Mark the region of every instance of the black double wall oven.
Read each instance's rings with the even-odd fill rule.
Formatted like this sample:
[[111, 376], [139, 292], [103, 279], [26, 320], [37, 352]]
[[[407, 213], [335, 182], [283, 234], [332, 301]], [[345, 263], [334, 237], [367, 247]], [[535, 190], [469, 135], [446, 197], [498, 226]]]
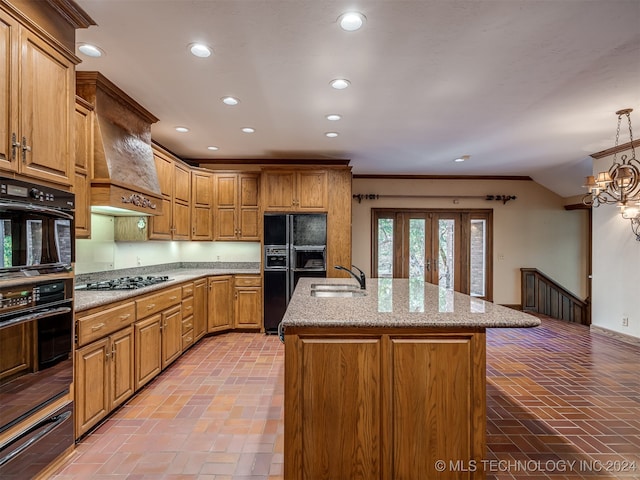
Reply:
[[0, 239], [2, 243], [2, 255], [0, 259], [0, 479], [31, 479], [74, 444], [73, 403], [69, 397], [73, 376], [72, 346], [73, 342], [73, 287], [72, 266], [74, 259], [74, 196], [68, 192], [13, 179], [0, 178]]

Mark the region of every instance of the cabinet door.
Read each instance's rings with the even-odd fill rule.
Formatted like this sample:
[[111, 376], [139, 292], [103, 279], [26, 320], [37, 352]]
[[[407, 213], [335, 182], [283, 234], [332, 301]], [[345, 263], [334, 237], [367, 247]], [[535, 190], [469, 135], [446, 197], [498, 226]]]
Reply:
[[237, 217], [238, 225], [239, 238], [243, 240], [256, 241], [260, 241], [259, 191], [258, 174], [239, 174], [239, 196]]
[[128, 327], [111, 336], [111, 343], [110, 372], [111, 386], [110, 393], [111, 399], [110, 410], [114, 409], [130, 397], [134, 392], [134, 332], [133, 327]]
[[231, 288], [232, 276], [220, 276], [218, 277], [210, 277], [208, 281], [209, 288], [208, 305], [208, 332], [214, 332], [231, 328], [233, 320], [233, 307], [231, 299]]
[[191, 200], [191, 170], [186, 166], [175, 162], [173, 176], [174, 174], [173, 194], [173, 198], [179, 201], [189, 203]]
[[173, 176], [173, 162], [162, 153], [154, 149], [154, 160], [161, 192], [162, 196], [162, 215], [151, 217], [149, 223], [149, 239], [162, 239], [171, 240], [172, 216]]
[[166, 368], [171, 363], [179, 357], [182, 351], [182, 324], [181, 305], [176, 306], [163, 312], [162, 313], [162, 369]]
[[193, 312], [193, 329], [194, 341], [197, 341], [204, 336], [207, 330], [207, 279], [196, 280], [194, 284], [193, 305], [194, 305]]
[[76, 238], [90, 238], [91, 230], [91, 213], [90, 190], [91, 170], [93, 162], [93, 124], [94, 118], [93, 111], [83, 105], [76, 102], [74, 118], [75, 175], [74, 182], [74, 190], [76, 203], [75, 216], [75, 228]]
[[173, 227], [172, 236], [173, 240], [190, 240], [190, 207], [188, 203], [185, 204], [174, 200], [173, 207]]
[[294, 208], [295, 202], [294, 188], [295, 184], [295, 172], [263, 172], [262, 177], [263, 207], [264, 211], [288, 211]]
[[18, 167], [18, 152], [12, 148], [12, 134], [18, 134], [15, 118], [17, 111], [17, 97], [18, 89], [14, 86], [18, 84], [17, 80], [18, 30], [18, 24], [0, 9], [0, 66], [0, 169], [16, 171]]
[[192, 223], [191, 240], [209, 240], [213, 239], [212, 232], [213, 185], [213, 177], [212, 173], [191, 171], [192, 193], [191, 209], [192, 217]]
[[75, 399], [76, 438], [85, 433], [109, 413], [109, 370], [108, 359], [110, 355], [110, 345], [109, 338], [104, 338], [78, 350], [75, 354], [75, 379], [74, 383]]
[[236, 214], [238, 195], [238, 176], [234, 173], [215, 174], [215, 200], [214, 205], [215, 211], [214, 218], [215, 240], [236, 240], [237, 236]]
[[297, 210], [310, 211], [327, 211], [327, 171], [300, 171], [297, 175], [297, 193], [296, 206]]
[[144, 320], [139, 321], [134, 324], [135, 334], [135, 389], [137, 390], [147, 383], [161, 372], [162, 366], [161, 341], [161, 314], [156, 314]]
[[29, 150], [21, 150], [22, 171], [30, 176], [67, 185], [71, 185], [71, 127], [71, 119], [75, 94], [74, 65], [34, 34], [22, 28], [21, 94], [19, 100], [20, 108], [20, 140], [28, 146]]
[[260, 328], [262, 324], [262, 291], [261, 287], [235, 287], [235, 328]]

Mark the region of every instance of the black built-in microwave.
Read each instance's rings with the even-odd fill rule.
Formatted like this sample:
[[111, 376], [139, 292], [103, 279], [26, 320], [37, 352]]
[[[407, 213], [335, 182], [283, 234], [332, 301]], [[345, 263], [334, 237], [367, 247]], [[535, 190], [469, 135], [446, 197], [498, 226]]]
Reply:
[[14, 179], [0, 177], [0, 239], [2, 250], [0, 257], [0, 279], [70, 271], [75, 256], [74, 213], [74, 194], [70, 192]]

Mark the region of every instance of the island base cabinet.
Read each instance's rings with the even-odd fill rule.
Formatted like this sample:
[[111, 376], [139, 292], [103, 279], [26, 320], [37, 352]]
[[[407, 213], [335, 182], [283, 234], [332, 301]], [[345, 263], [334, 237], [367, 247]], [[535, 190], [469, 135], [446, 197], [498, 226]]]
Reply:
[[[485, 452], [485, 331], [461, 332], [378, 332], [371, 330], [365, 334], [355, 331], [337, 334], [320, 329], [301, 329], [287, 329], [285, 337], [285, 480], [317, 480], [343, 478], [368, 480], [469, 479], [483, 479], [482, 462]], [[444, 471], [439, 467], [438, 460], [445, 461]]]

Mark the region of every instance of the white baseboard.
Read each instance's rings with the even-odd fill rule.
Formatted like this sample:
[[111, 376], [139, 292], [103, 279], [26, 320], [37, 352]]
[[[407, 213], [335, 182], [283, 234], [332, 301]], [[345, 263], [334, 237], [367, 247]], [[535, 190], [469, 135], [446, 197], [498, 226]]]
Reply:
[[591, 324], [590, 329], [592, 332], [601, 334], [617, 339], [626, 343], [629, 343], [640, 347], [640, 338], [622, 333], [598, 326]]

